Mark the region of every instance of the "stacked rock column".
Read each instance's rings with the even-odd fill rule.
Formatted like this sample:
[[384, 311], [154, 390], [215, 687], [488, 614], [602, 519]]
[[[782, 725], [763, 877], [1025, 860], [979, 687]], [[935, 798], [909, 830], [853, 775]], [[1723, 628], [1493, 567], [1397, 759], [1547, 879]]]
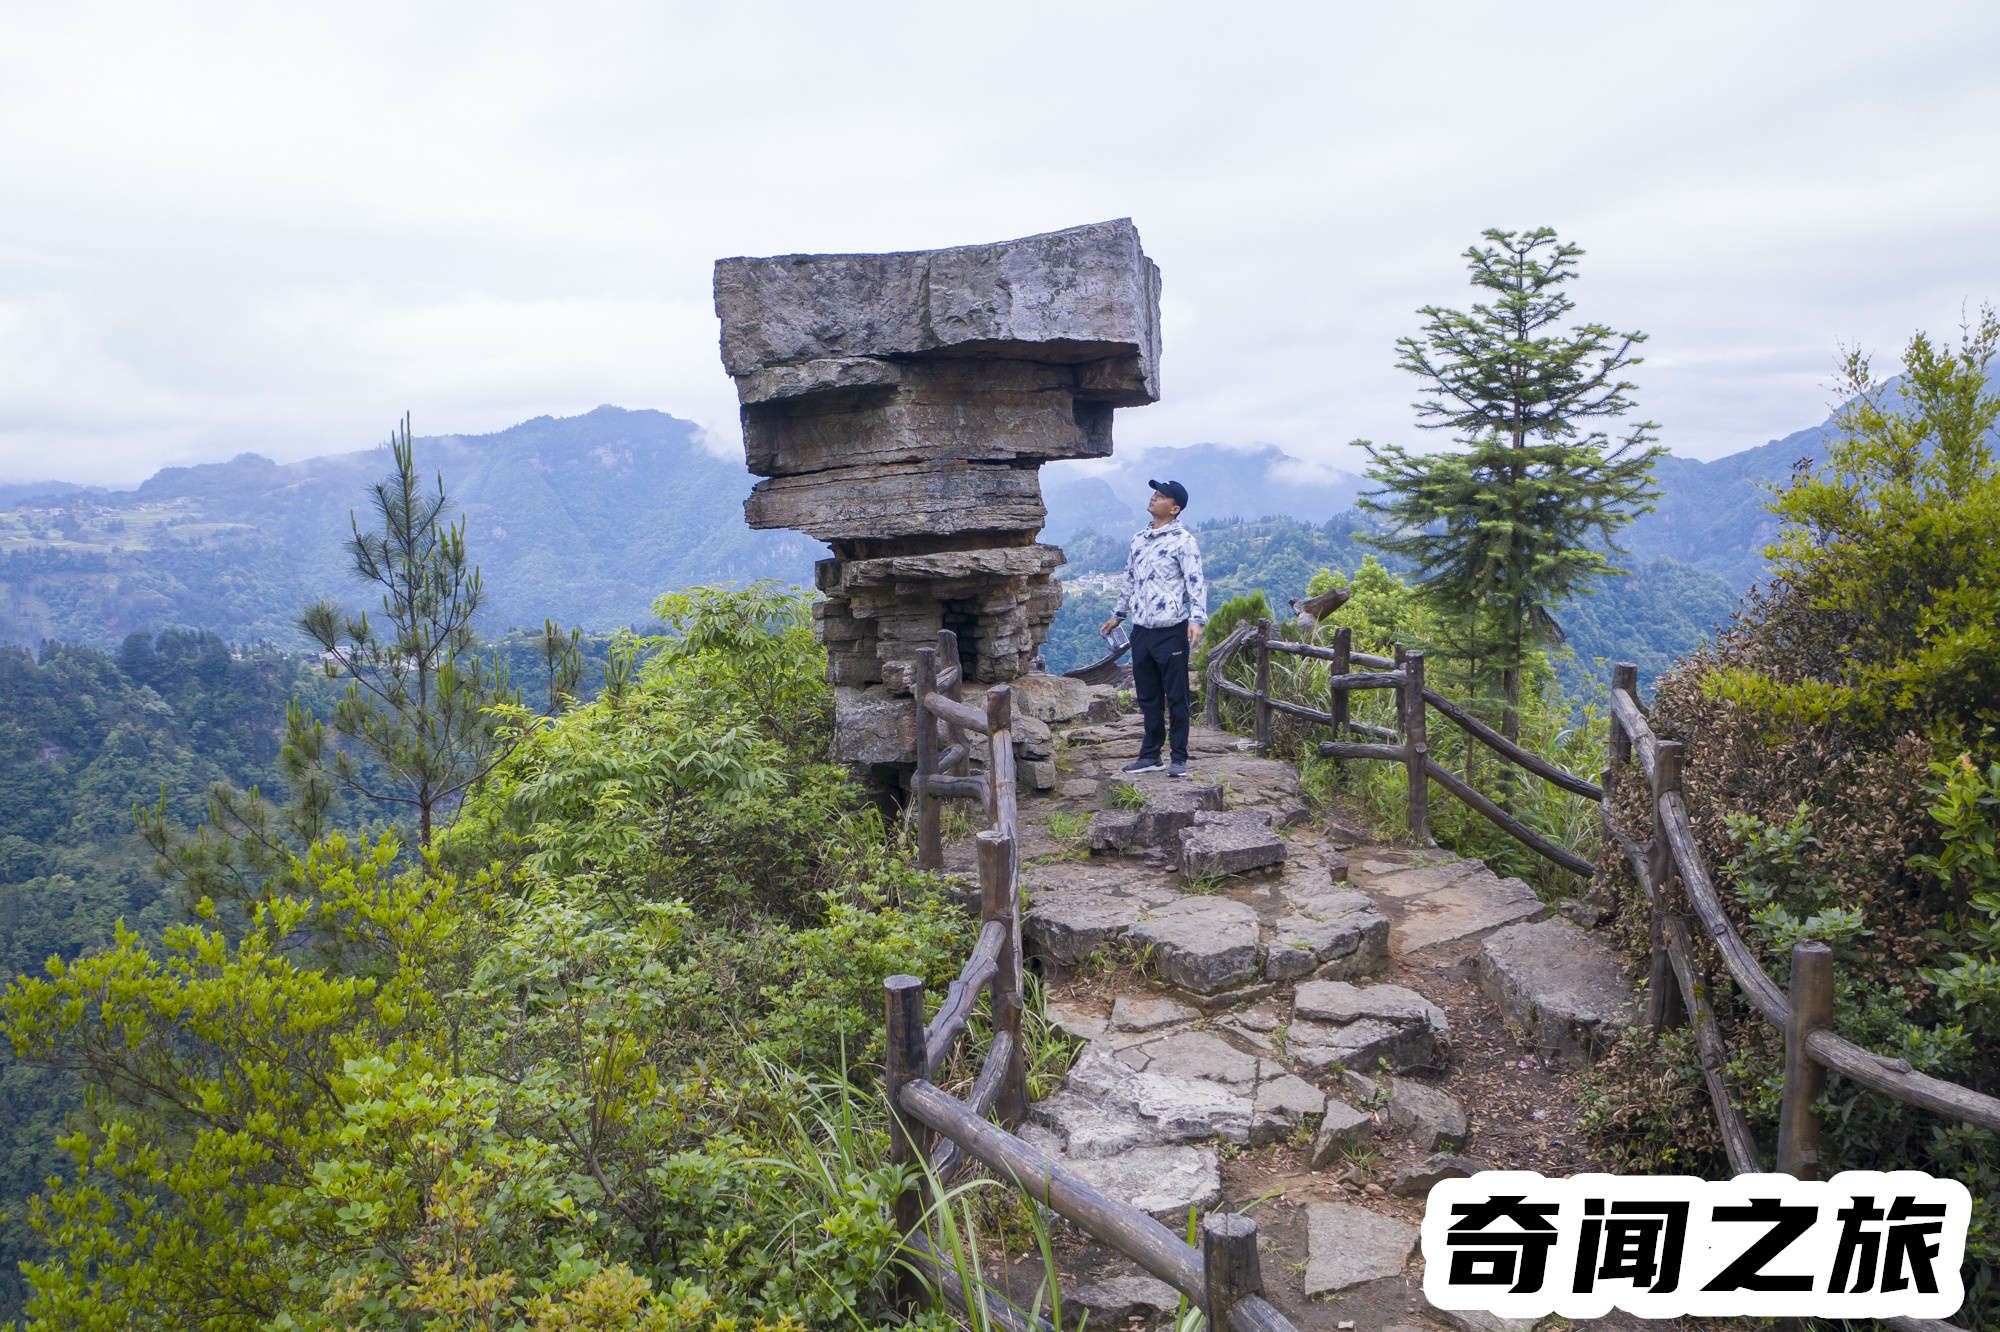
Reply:
[[827, 648], [836, 709], [835, 758], [862, 764], [906, 765], [913, 760], [914, 731], [908, 698], [914, 653], [948, 627], [957, 634], [969, 685], [999, 684], [1027, 673], [1062, 599], [1053, 575], [1063, 553], [1034, 540], [1045, 520], [1037, 470], [1045, 461], [1110, 455], [1112, 409], [1157, 401], [1159, 277], [1130, 222], [1121, 220], [990, 245], [876, 255], [800, 255], [718, 261], [714, 282], [724, 364], [738, 388], [747, 464], [761, 478], [744, 506], [750, 526], [795, 528], [828, 543], [832, 555], [817, 566], [816, 632]]

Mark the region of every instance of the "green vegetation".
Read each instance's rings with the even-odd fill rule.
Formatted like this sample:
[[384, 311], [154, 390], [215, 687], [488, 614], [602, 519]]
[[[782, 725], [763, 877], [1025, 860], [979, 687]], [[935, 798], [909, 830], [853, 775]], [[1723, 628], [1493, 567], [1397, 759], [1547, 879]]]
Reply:
[[[1629, 573], [1601, 576], [1580, 594], [1553, 608], [1553, 621], [1562, 632], [1562, 644], [1548, 648], [1558, 674], [1570, 692], [1587, 696], [1607, 682], [1610, 660], [1634, 660], [1646, 689], [1681, 654], [1692, 649], [1729, 620], [1738, 596], [1717, 576], [1667, 558], [1635, 565]], [[1353, 514], [1316, 526], [1286, 518], [1211, 523], [1197, 528], [1210, 581], [1211, 628], [1204, 634], [1204, 644], [1222, 641], [1215, 627], [1222, 607], [1244, 596], [1261, 596], [1274, 618], [1288, 618], [1290, 599], [1307, 596], [1315, 575], [1325, 569], [1356, 577], [1370, 551], [1361, 541], [1368, 528]], [[1064, 583], [1065, 598], [1044, 648], [1049, 670], [1059, 673], [1094, 661], [1103, 654], [1096, 627], [1107, 614], [1112, 595], [1077, 585], [1074, 576], [1122, 569], [1123, 546], [1112, 552], [1118, 562], [1108, 568], [1095, 562], [1095, 543], [1087, 536], [1069, 546], [1071, 580]], [[1409, 565], [1387, 551], [1383, 567], [1407, 577]]]
[[[2000, 479], [1991, 434], [2000, 406], [1983, 373], [2000, 343], [2000, 322], [1985, 311], [1956, 350], [1919, 335], [1909, 345], [1898, 399], [1870, 380], [1865, 356], [1849, 356], [1844, 369], [1854, 394], [1825, 467], [1803, 472], [1771, 504], [1785, 526], [1770, 554], [1779, 575], [1714, 646], [1688, 657], [1658, 685], [1653, 726], [1687, 745], [1685, 774], [1697, 836], [1743, 935], [1780, 985], [1788, 979], [1792, 943], [1808, 936], [1830, 944], [1836, 955], [1835, 1029], [1869, 1049], [1988, 1093], [2000, 1091], [2000, 858], [2000, 730], [1996, 730], [1994, 627], [2000, 620], [2000, 571], [1991, 534], [2000, 518]], [[1919, 1168], [1963, 1179], [1975, 1199], [1962, 1323], [2000, 1327], [2000, 1145], [1992, 1136], [1908, 1107], [1834, 1076], [1820, 1105], [1826, 1170]], [[1636, 1168], [1719, 1168], [1710, 1136], [1682, 1134], [1707, 1116], [1698, 1070], [1683, 1038], [1653, 1042], [1639, 1033], [1599, 1075], [1598, 1132]], [[1781, 1067], [1780, 1037], [1731, 994], [1716, 997], [1727, 1041], [1738, 1054], [1729, 1079], [1767, 1149], [1774, 1136]], [[1644, 805], [1627, 774], [1619, 794], [1629, 826], [1645, 834]], [[1626, 920], [1636, 950], [1644, 923]]]
[[1380, 488], [1361, 497], [1363, 509], [1386, 517], [1391, 527], [1369, 541], [1413, 561], [1416, 581], [1439, 611], [1444, 646], [1464, 662], [1475, 685], [1490, 671], [1501, 679], [1503, 735], [1518, 737], [1523, 678], [1533, 651], [1558, 637], [1551, 610], [1614, 571], [1604, 552], [1612, 537], [1657, 495], [1651, 484], [1653, 423], [1636, 424], [1614, 445], [1603, 431], [1578, 432], [1589, 421], [1621, 417], [1632, 409], [1635, 385], [1618, 377], [1640, 360], [1631, 350], [1646, 337], [1593, 323], [1557, 331], [1575, 305], [1563, 291], [1583, 251], [1545, 228], [1523, 233], [1487, 229], [1485, 246], [1466, 250], [1472, 283], [1492, 299], [1469, 313], [1427, 305], [1421, 336], [1399, 339], [1399, 366], [1424, 380], [1426, 400], [1416, 404], [1420, 427], [1451, 430], [1465, 450], [1414, 454], [1398, 445], [1369, 445], [1369, 475]]
[[[69, 959], [109, 939], [121, 918], [141, 935], [154, 936], [177, 917], [177, 901], [153, 873], [154, 854], [133, 822], [134, 807], [148, 805], [178, 823], [199, 818], [210, 786], [276, 788], [278, 750], [290, 698], [324, 694], [316, 669], [296, 658], [265, 652], [240, 653], [212, 634], [176, 630], [128, 636], [115, 654], [59, 644], [46, 644], [39, 656], [0, 645], [0, 963], [9, 975], [40, 972], [47, 958]], [[0, 1085], [6, 1101], [5, 1171], [0, 1180], [0, 1297], [0, 1318], [19, 1308], [23, 1293], [14, 1264], [34, 1247], [20, 1220], [23, 1202], [58, 1165], [54, 1142], [80, 1094], [68, 1071], [20, 1064], [0, 1050]]]
[[[373, 487], [372, 497], [380, 528], [364, 531], [352, 515], [353, 537], [346, 545], [356, 576], [380, 591], [381, 615], [371, 624], [368, 614], [346, 615], [324, 598], [306, 608], [300, 625], [321, 651], [329, 678], [345, 678], [348, 688], [333, 711], [331, 727], [343, 744], [326, 754], [321, 725], [294, 711], [288, 737], [302, 769], [319, 768], [350, 793], [403, 809], [416, 818], [416, 847], [430, 848], [439, 818], [454, 808], [501, 756], [498, 705], [518, 702], [496, 657], [490, 669], [481, 659], [472, 620], [483, 598], [480, 572], [467, 562], [463, 522], [448, 523], [449, 502], [440, 476], [434, 494], [423, 491], [416, 469], [408, 416], [391, 442], [396, 474]], [[548, 692], [552, 703], [575, 691], [582, 661], [574, 636], [567, 639], [545, 620]], [[326, 784], [310, 778], [300, 784], [307, 842], [313, 840], [310, 801], [331, 797]]]
[[74, 1163], [28, 1212], [51, 1257], [30, 1265], [32, 1326], [462, 1326], [498, 1320], [529, 1327], [873, 1326], [880, 1318], [889, 1190], [872, 1102], [846, 1098], [840, 1120], [799, 1111], [877, 1055], [881, 975], [913, 968], [939, 988], [971, 943], [970, 920], [909, 865], [839, 770], [810, 760], [827, 739], [829, 701], [803, 601], [702, 591], [658, 607], [682, 632], [637, 643], [630, 683], [556, 720], [515, 713], [522, 737], [429, 858], [409, 859], [395, 836], [323, 835], [232, 932], [198, 917], [150, 939], [119, 929], [104, 948], [15, 983], [3, 1005], [11, 1037], [28, 1061], [76, 1069], [93, 1094], [66, 1146]]
[[[1350, 587], [1349, 601], [1311, 631], [1291, 622], [1277, 626], [1280, 638], [1329, 645], [1336, 627], [1349, 627], [1354, 650], [1386, 657], [1397, 647], [1426, 652], [1429, 687], [1492, 717], [1499, 700], [1476, 693], [1477, 683], [1461, 661], [1438, 651], [1442, 620], [1428, 598], [1369, 556], [1351, 579], [1328, 570], [1316, 575], [1307, 590], [1315, 594], [1336, 586]], [[1429, 728], [1430, 753], [1440, 764], [1467, 775], [1480, 790], [1508, 801], [1514, 814], [1549, 839], [1587, 856], [1595, 854], [1597, 838], [1595, 807], [1501, 762], [1441, 718]], [[1314, 746], [1327, 735], [1324, 725], [1274, 713], [1273, 747], [1298, 765], [1305, 794], [1323, 805], [1338, 797], [1358, 804], [1375, 826], [1391, 831], [1407, 827], [1407, 778], [1400, 765], [1321, 759]], [[1594, 773], [1602, 767], [1607, 739], [1601, 716], [1564, 693], [1545, 653], [1531, 654], [1524, 676], [1528, 689], [1521, 712], [1523, 744], [1574, 772]], [[1438, 793], [1430, 805], [1433, 835], [1442, 845], [1484, 859], [1499, 872], [1525, 878], [1550, 896], [1572, 896], [1578, 888], [1574, 879], [1448, 796]], [[1276, 652], [1270, 662], [1273, 695], [1324, 709], [1327, 697], [1328, 663]], [[1377, 690], [1350, 695], [1351, 720], [1381, 726], [1396, 725], [1394, 693]], [[1252, 726], [1252, 706], [1242, 699], [1223, 698], [1224, 724], [1242, 731]], [[1226, 667], [1226, 678], [1247, 688], [1254, 680], [1254, 653], [1240, 653]], [[1254, 618], [1259, 601], [1249, 597], [1230, 604], [1245, 618]]]

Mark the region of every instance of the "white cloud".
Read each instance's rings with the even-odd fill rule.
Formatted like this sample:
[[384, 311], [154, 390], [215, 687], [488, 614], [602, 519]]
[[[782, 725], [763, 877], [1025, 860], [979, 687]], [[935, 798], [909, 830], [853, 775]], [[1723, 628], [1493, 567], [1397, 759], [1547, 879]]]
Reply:
[[1392, 349], [1422, 304], [1468, 302], [1459, 252], [1486, 226], [1556, 225], [1590, 250], [1576, 293], [1582, 315], [1651, 332], [1640, 401], [1678, 451], [1713, 456], [1819, 420], [1836, 340], [1860, 341], [1890, 357], [1914, 327], [1948, 328], [1964, 299], [2000, 298], [2000, 262], [1989, 242], [2000, 91], [1987, 72], [2000, 12], [1978, 2], [1908, 6], [1891, 22], [1861, 4], [1606, 6], [1572, 0], [1534, 11], [1472, 2], [1360, 13], [1345, 5], [1021, 4], [999, 11], [932, 5], [235, 6], [130, 3], [8, 6], [0, 34], [0, 478], [136, 479], [162, 463], [253, 448], [282, 457], [371, 443], [408, 407], [422, 430], [469, 432], [614, 401], [694, 418], [722, 451], [736, 448], [733, 396], [718, 364], [708, 276], [719, 255], [955, 245], [1129, 214], [1166, 276], [1164, 402], [1120, 415], [1120, 446], [1266, 440], [1315, 463], [1356, 468], [1351, 438], [1417, 441]]

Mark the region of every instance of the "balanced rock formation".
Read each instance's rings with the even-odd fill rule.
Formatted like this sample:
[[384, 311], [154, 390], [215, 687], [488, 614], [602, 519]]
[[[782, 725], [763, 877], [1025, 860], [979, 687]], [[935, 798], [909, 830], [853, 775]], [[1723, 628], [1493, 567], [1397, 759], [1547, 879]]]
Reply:
[[1063, 553], [1034, 541], [1045, 520], [1037, 468], [1048, 460], [1109, 456], [1112, 411], [1158, 400], [1159, 275], [1128, 219], [998, 243], [920, 252], [723, 259], [715, 267], [723, 365], [737, 383], [747, 464], [761, 478], [744, 506], [751, 527], [798, 529], [830, 544], [832, 555], [815, 569], [824, 600], [815, 615], [836, 696], [836, 757], [855, 762], [902, 763], [912, 759], [913, 718], [907, 700], [914, 654], [947, 627], [956, 632], [968, 684], [989, 685], [1025, 675], [1062, 599], [1052, 575]]

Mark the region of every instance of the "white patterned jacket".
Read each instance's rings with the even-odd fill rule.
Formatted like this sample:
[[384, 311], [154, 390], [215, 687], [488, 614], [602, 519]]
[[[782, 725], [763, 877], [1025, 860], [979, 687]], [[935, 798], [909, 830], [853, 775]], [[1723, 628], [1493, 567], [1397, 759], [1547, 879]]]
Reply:
[[1206, 591], [1199, 549], [1193, 536], [1177, 519], [1162, 525], [1143, 529], [1134, 536], [1129, 549], [1122, 590], [1113, 614], [1121, 620], [1129, 617], [1138, 627], [1165, 628], [1186, 620], [1198, 625], [1207, 623]]

